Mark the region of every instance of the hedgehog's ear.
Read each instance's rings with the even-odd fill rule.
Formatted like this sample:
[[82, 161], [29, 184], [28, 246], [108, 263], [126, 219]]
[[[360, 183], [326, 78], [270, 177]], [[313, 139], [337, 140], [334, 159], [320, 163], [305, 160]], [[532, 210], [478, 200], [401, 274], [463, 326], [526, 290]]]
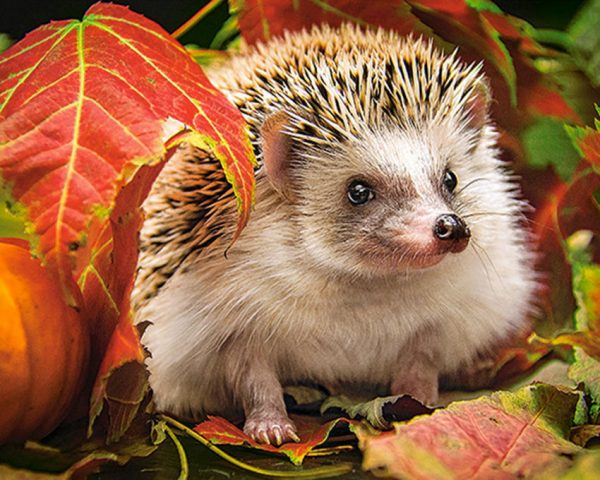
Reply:
[[491, 98], [491, 93], [486, 81], [482, 79], [479, 79], [471, 91], [465, 107], [466, 113], [468, 117], [468, 123], [469, 127], [477, 131], [481, 131], [486, 122], [492, 97]]
[[289, 176], [290, 154], [292, 141], [285, 129], [289, 121], [289, 116], [285, 111], [280, 111], [268, 116], [262, 125], [260, 131], [264, 166], [268, 179], [276, 190], [289, 200], [293, 199], [290, 187]]

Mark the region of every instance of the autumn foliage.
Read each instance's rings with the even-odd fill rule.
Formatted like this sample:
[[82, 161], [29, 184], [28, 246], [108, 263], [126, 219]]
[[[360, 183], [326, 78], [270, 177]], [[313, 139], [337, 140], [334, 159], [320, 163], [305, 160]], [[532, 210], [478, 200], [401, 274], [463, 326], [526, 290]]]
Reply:
[[[103, 405], [107, 372], [132, 362], [142, 363], [143, 353], [129, 315], [129, 295], [135, 270], [137, 253], [136, 239], [141, 220], [139, 207], [160, 167], [150, 168], [163, 162], [180, 141], [184, 140], [210, 150], [220, 161], [239, 198], [241, 230], [248, 216], [253, 192], [252, 155], [241, 116], [208, 82], [200, 68], [177, 42], [155, 24], [123, 7], [97, 4], [89, 10], [83, 21], [61, 21], [42, 26], [5, 52], [0, 60], [0, 167], [4, 184], [10, 187], [9, 209], [26, 224], [34, 252], [57, 277], [68, 302], [85, 312], [82, 322], [89, 323], [92, 341], [92, 368], [97, 369], [104, 358], [92, 402], [91, 419], [95, 418]], [[112, 412], [114, 416], [132, 417], [145, 389], [142, 381], [139, 388], [118, 400], [130, 414]], [[122, 343], [123, 334], [133, 340]]]
[[[138, 330], [132, 325], [129, 300], [137, 261], [137, 235], [143, 219], [140, 208], [157, 174], [180, 142], [189, 142], [218, 158], [237, 196], [239, 209], [238, 235], [249, 218], [254, 191], [254, 157], [241, 114], [211, 84], [187, 50], [157, 24], [123, 6], [99, 3], [91, 7], [82, 20], [63, 20], [39, 27], [0, 55], [0, 237], [23, 238], [36, 260], [21, 246], [0, 243], [0, 386], [0, 443], [46, 436], [66, 417], [78, 392], [89, 394], [89, 436], [98, 430], [109, 443], [119, 441], [138, 416], [149, 395]], [[381, 436], [370, 428], [358, 429], [365, 467], [399, 477], [409, 472], [416, 478], [453, 478], [446, 475], [509, 475], [557, 474], [590, 462], [569, 434], [574, 424], [597, 427], [600, 404], [600, 272], [598, 252], [600, 169], [600, 112], [593, 110], [599, 95], [583, 72], [572, 64], [570, 55], [541, 41], [532, 25], [506, 14], [489, 0], [317, 1], [230, 1], [236, 29], [229, 22], [218, 35], [222, 38], [239, 33], [247, 44], [267, 41], [278, 34], [323, 22], [335, 25], [348, 22], [430, 37], [444, 52], [456, 49], [466, 61], [482, 61], [494, 95], [492, 116], [501, 134], [502, 153], [522, 177], [524, 193], [537, 210], [528, 217], [540, 250], [539, 268], [544, 282], [535, 326], [537, 335], [503, 351], [493, 368], [485, 371], [490, 385], [506, 385], [552, 355], [570, 360], [570, 379], [583, 388], [530, 387], [459, 404], [396, 426], [395, 432]], [[254, 445], [236, 427], [218, 418], [195, 428], [215, 443]], [[329, 435], [336, 422], [310, 425], [310, 442], [282, 452], [298, 463]], [[384, 417], [382, 403], [346, 410], [346, 415], [373, 420], [370, 411], [385, 425], [399, 418]], [[153, 433], [163, 439], [170, 430], [166, 423], [155, 420]], [[533, 443], [546, 463], [534, 463], [526, 450]], [[490, 438], [478, 437], [480, 431], [490, 432]]]

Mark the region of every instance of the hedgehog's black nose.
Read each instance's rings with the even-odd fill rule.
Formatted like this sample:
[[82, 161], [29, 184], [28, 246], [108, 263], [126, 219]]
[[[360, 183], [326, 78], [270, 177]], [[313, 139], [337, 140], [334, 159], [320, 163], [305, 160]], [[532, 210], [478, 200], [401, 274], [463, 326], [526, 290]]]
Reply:
[[436, 220], [434, 228], [434, 233], [437, 238], [441, 240], [446, 240], [455, 241], [470, 238], [470, 230], [461, 218], [454, 214], [444, 214], [439, 216]]

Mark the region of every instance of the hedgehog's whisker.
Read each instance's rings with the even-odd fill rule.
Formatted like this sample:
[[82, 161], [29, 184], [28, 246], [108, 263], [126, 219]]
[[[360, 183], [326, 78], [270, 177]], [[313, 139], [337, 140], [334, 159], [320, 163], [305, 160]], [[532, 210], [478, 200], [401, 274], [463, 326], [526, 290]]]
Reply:
[[480, 216], [504, 216], [512, 218], [514, 217], [514, 213], [502, 212], [471, 212], [473, 213], [468, 213], [463, 215], [459, 215], [464, 219]]
[[471, 245], [474, 252], [477, 256], [485, 272], [489, 285], [491, 286], [492, 284], [488, 268], [479, 251], [482, 248], [472, 242]]
[[461, 199], [456, 202], [455, 212], [460, 215], [462, 211], [469, 212], [467, 211], [472, 210], [476, 207], [480, 207], [479, 206], [477, 202], [477, 199], [470, 199], [467, 201], [463, 201], [465, 200]]
[[485, 257], [489, 265], [493, 270], [498, 279], [503, 283], [503, 279], [498, 272], [493, 261], [485, 249], [475, 239], [471, 238], [470, 244], [472, 245], [474, 251], [480, 260], [484, 269], [486, 273], [487, 279], [491, 286], [492, 284], [488, 269], [486, 265], [479, 253], [480, 251]]
[[[475, 212], [469, 213], [462, 215], [458, 212], [457, 213], [464, 219], [468, 219], [473, 217], [490, 216], [500, 216], [512, 218], [516, 218], [515, 217], [514, 213], [502, 212]], [[539, 226], [543, 227], [544, 225], [530, 218], [525, 216], [521, 216], [518, 220], [522, 221], [528, 225], [532, 226]]]
[[466, 189], [476, 183], [480, 181], [489, 181], [489, 179], [484, 177], [479, 177], [470, 181], [466, 184], [460, 189], [458, 191], [454, 192], [454, 195], [460, 195]]

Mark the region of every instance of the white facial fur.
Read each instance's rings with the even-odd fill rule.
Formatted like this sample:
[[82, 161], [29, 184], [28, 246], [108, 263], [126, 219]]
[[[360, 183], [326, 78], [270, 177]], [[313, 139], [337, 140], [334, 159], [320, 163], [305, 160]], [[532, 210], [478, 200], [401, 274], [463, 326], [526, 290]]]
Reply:
[[[445, 123], [422, 125], [419, 129], [392, 127], [384, 131], [366, 131], [361, 138], [333, 146], [327, 154], [309, 150], [297, 167], [290, 172], [300, 213], [297, 220], [305, 248], [314, 262], [330, 272], [347, 273], [360, 276], [393, 275], [427, 264], [425, 256], [443, 254], [433, 232], [436, 219], [443, 214], [474, 215], [467, 225], [473, 224], [474, 248], [495, 241], [494, 235], [504, 236], [507, 232], [499, 233], [495, 216], [480, 213], [504, 210], [507, 216], [515, 215], [518, 204], [507, 200], [505, 190], [511, 188], [498, 170], [500, 165], [492, 148], [495, 135], [488, 125], [483, 131], [464, 128], [451, 119]], [[374, 199], [364, 205], [352, 206], [347, 197], [347, 186], [354, 177], [364, 180], [373, 187]], [[454, 192], [447, 191], [443, 185], [444, 172], [449, 169], [456, 175], [458, 183]]]

